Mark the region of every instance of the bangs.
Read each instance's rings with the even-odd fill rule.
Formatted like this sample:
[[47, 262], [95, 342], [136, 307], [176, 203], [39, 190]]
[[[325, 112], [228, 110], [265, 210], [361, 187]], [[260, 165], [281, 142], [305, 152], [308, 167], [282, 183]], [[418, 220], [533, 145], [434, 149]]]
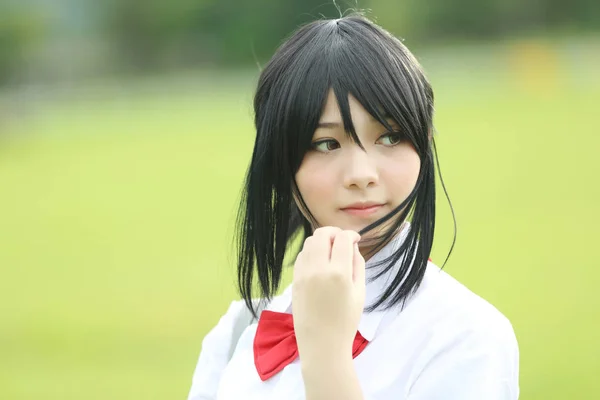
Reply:
[[279, 51], [287, 57], [279, 57], [280, 66], [268, 65], [273, 74], [268, 103], [277, 110], [273, 115], [279, 120], [275, 123], [278, 138], [269, 138], [280, 142], [279, 150], [287, 153], [289, 173], [293, 176], [299, 168], [305, 153], [309, 150], [313, 135], [318, 125], [330, 88], [334, 92], [340, 111], [345, 131], [362, 148], [360, 141], [353, 125], [348, 96], [352, 95], [365, 109], [368, 113], [389, 130], [393, 130], [388, 119], [395, 121], [421, 157], [426, 153], [428, 146], [428, 136], [432, 127], [433, 99], [432, 91], [420, 67], [412, 55], [400, 41], [382, 29], [365, 23], [359, 18], [341, 20], [317, 21], [301, 29], [295, 40]]

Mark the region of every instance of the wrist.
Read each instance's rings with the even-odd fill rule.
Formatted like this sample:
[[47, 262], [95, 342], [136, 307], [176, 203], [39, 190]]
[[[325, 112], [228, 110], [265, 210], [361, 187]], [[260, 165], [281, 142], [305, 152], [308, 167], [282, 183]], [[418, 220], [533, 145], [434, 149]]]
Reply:
[[305, 390], [307, 400], [328, 400], [332, 399], [359, 400], [363, 399], [362, 392], [358, 380], [352, 357], [339, 355], [340, 356], [326, 357], [319, 362], [302, 362], [302, 374]]
[[321, 340], [314, 340], [306, 345], [298, 344], [299, 357], [302, 364], [311, 367], [316, 366], [329, 365], [333, 364], [334, 365], [340, 362], [352, 362], [352, 343], [337, 339], [328, 340], [322, 337]]
[[326, 351], [305, 355], [300, 357], [302, 375], [305, 380], [318, 380], [323, 379], [329, 376], [333, 373], [340, 372], [344, 373], [354, 371], [354, 364], [351, 350], [345, 349], [338, 349], [329, 347]]

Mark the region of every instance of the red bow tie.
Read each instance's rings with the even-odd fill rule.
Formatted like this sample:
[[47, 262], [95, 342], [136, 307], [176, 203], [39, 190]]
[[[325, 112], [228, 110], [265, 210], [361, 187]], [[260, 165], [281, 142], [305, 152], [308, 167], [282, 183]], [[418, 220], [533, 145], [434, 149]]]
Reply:
[[[293, 318], [292, 314], [282, 313], [265, 310], [261, 314], [259, 320], [253, 346], [254, 354], [254, 360], [257, 371], [262, 381], [266, 380], [273, 376], [298, 357], [298, 352], [293, 322]], [[360, 354], [369, 342], [358, 332], [357, 333], [353, 343], [352, 353], [354, 358]]]

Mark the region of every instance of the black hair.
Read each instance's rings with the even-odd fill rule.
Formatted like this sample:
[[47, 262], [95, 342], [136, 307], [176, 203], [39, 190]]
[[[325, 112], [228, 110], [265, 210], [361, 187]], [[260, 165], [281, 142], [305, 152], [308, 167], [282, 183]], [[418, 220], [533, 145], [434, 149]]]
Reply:
[[[435, 227], [435, 142], [433, 136], [434, 97], [432, 88], [418, 62], [401, 41], [362, 15], [350, 15], [339, 19], [314, 21], [302, 26], [281, 45], [261, 72], [254, 100], [256, 139], [238, 213], [236, 238], [238, 249], [237, 271], [238, 289], [247, 306], [256, 318], [256, 304], [252, 300], [256, 283], [260, 298], [268, 302], [279, 290], [285, 258], [295, 239], [303, 239], [311, 235], [316, 222], [302, 199], [294, 179], [305, 154], [309, 149], [329, 91], [333, 90], [339, 106], [345, 130], [356, 143], [361, 145], [352, 123], [348, 98], [349, 93], [375, 118], [389, 130], [393, 130], [386, 118], [393, 119], [417, 152], [421, 162], [417, 183], [407, 199], [388, 215], [363, 229], [361, 235], [385, 223], [388, 228], [376, 238], [375, 251], [390, 241], [405, 221], [410, 220], [410, 228], [400, 247], [389, 257], [372, 267], [381, 267], [373, 279], [387, 272], [399, 261], [397, 273], [374, 304], [369, 305], [368, 310], [400, 304], [419, 286], [423, 278], [432, 247]], [[299, 202], [304, 214], [299, 209], [294, 198]]]

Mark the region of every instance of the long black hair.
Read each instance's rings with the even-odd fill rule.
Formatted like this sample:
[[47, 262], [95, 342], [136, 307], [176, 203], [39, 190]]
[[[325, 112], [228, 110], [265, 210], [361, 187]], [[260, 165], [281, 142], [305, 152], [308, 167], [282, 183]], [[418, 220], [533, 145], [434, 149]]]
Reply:
[[279, 290], [285, 258], [293, 242], [310, 236], [316, 223], [299, 192], [294, 178], [310, 145], [330, 89], [334, 91], [346, 131], [357, 144], [361, 145], [351, 120], [348, 95], [355, 97], [368, 112], [389, 130], [393, 130], [386, 118], [390, 117], [397, 123], [420, 157], [421, 165], [416, 185], [406, 200], [385, 217], [363, 229], [361, 235], [385, 223], [386, 229], [376, 239], [380, 248], [397, 234], [404, 221], [410, 220], [411, 226], [400, 247], [391, 256], [372, 267], [381, 267], [373, 279], [385, 273], [399, 262], [397, 273], [376, 302], [368, 306], [368, 310], [400, 304], [419, 286], [424, 275], [433, 242], [435, 223], [435, 176], [433, 126], [434, 98], [432, 89], [419, 63], [400, 40], [361, 15], [351, 15], [339, 19], [314, 21], [301, 27], [282, 44], [261, 72], [254, 100], [256, 139], [238, 213], [236, 242], [238, 247], [237, 274], [239, 291], [247, 306], [256, 317], [256, 303], [252, 301], [255, 287], [263, 301], [269, 301]]

